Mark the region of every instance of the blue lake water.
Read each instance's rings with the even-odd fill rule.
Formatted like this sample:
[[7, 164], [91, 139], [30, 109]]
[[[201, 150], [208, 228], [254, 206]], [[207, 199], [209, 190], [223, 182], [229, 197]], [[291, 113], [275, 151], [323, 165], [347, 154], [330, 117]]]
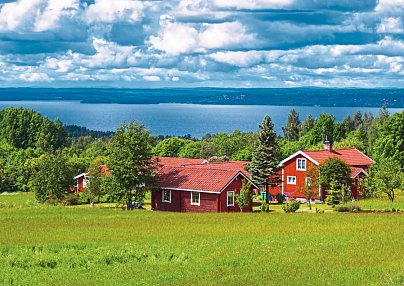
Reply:
[[[114, 130], [123, 122], [129, 122], [133, 120], [144, 123], [153, 135], [181, 135], [190, 134], [196, 137], [201, 137], [208, 133], [231, 132], [237, 129], [243, 131], [256, 131], [264, 116], [268, 114], [272, 119], [275, 125], [275, 130], [279, 133], [286, 122], [288, 114], [292, 108], [298, 111], [302, 121], [309, 114], [315, 117], [322, 113], [332, 113], [338, 121], [349, 115], [353, 115], [356, 111], [378, 113], [379, 108], [359, 107], [324, 107], [290, 106], [248, 105], [209, 105], [187, 104], [83, 104], [77, 101], [0, 101], [0, 109], [11, 107], [21, 107], [33, 109], [52, 119], [59, 118], [63, 123], [68, 125], [72, 124], [84, 126], [90, 129], [106, 131]], [[404, 108], [389, 108], [390, 113], [399, 112]]]

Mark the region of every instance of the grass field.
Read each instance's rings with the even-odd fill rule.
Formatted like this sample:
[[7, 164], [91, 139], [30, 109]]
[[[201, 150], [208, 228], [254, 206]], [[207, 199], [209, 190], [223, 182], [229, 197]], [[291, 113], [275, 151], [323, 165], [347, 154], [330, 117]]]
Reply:
[[36, 205], [31, 194], [0, 196], [0, 285], [404, 285], [404, 213], [386, 213], [376, 214], [327, 212], [323, 214], [309, 213], [284, 214], [279, 212], [267, 213], [200, 214], [194, 213], [168, 213], [137, 210], [129, 212], [107, 207], [61, 207]]

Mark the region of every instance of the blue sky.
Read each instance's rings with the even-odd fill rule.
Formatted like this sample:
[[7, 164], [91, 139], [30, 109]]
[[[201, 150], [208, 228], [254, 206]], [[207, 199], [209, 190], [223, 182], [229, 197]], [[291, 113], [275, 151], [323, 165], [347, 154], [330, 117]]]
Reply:
[[404, 87], [404, 0], [305, 0], [194, 0], [158, 1], [106, 0], [0, 0], [0, 87], [12, 86], [91, 87], [188, 87], [207, 86], [230, 87], [295, 87], [306, 86], [329, 87]]

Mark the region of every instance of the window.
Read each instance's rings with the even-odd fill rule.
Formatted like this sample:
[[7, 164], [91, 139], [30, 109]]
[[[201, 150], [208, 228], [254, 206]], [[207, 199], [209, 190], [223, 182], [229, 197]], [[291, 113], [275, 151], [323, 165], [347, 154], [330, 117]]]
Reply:
[[88, 178], [84, 178], [83, 181], [83, 188], [87, 188], [88, 186], [89, 181]]
[[312, 186], [312, 178], [310, 177], [306, 177], [305, 182], [307, 187], [308, 186]]
[[296, 185], [296, 176], [287, 176], [287, 184], [291, 184]]
[[171, 203], [171, 190], [163, 190], [162, 195], [162, 202], [166, 202]]
[[191, 192], [191, 205], [198, 205], [199, 207], [200, 203], [200, 193], [198, 192]]
[[300, 158], [296, 160], [298, 161], [297, 162], [296, 167], [297, 165], [297, 170], [300, 170], [305, 171], [306, 169], [306, 159], [302, 159]]
[[234, 206], [234, 191], [230, 191], [228, 192], [227, 193], [227, 206]]

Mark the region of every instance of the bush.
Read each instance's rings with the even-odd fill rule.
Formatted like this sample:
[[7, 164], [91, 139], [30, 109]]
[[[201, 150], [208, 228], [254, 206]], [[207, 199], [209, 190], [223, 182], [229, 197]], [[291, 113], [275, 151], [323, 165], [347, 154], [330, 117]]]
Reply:
[[338, 206], [334, 208], [334, 211], [339, 212], [350, 212], [350, 209], [348, 207], [344, 206]]
[[282, 193], [278, 193], [276, 196], [276, 198], [279, 204], [283, 204], [284, 200], [285, 202], [285, 197]]
[[270, 205], [265, 203], [262, 203], [260, 207], [261, 212], [269, 212], [270, 209]]
[[357, 212], [361, 210], [360, 206], [358, 205], [353, 205], [355, 206], [350, 206], [349, 209], [349, 211], [353, 212]]
[[296, 212], [300, 207], [300, 202], [297, 200], [295, 200], [291, 202], [286, 204], [287, 205], [282, 206], [282, 209], [285, 210], [283, 211], [287, 213]]
[[71, 193], [66, 195], [62, 202], [63, 205], [77, 205], [80, 199], [80, 194], [76, 192], [77, 193]]

